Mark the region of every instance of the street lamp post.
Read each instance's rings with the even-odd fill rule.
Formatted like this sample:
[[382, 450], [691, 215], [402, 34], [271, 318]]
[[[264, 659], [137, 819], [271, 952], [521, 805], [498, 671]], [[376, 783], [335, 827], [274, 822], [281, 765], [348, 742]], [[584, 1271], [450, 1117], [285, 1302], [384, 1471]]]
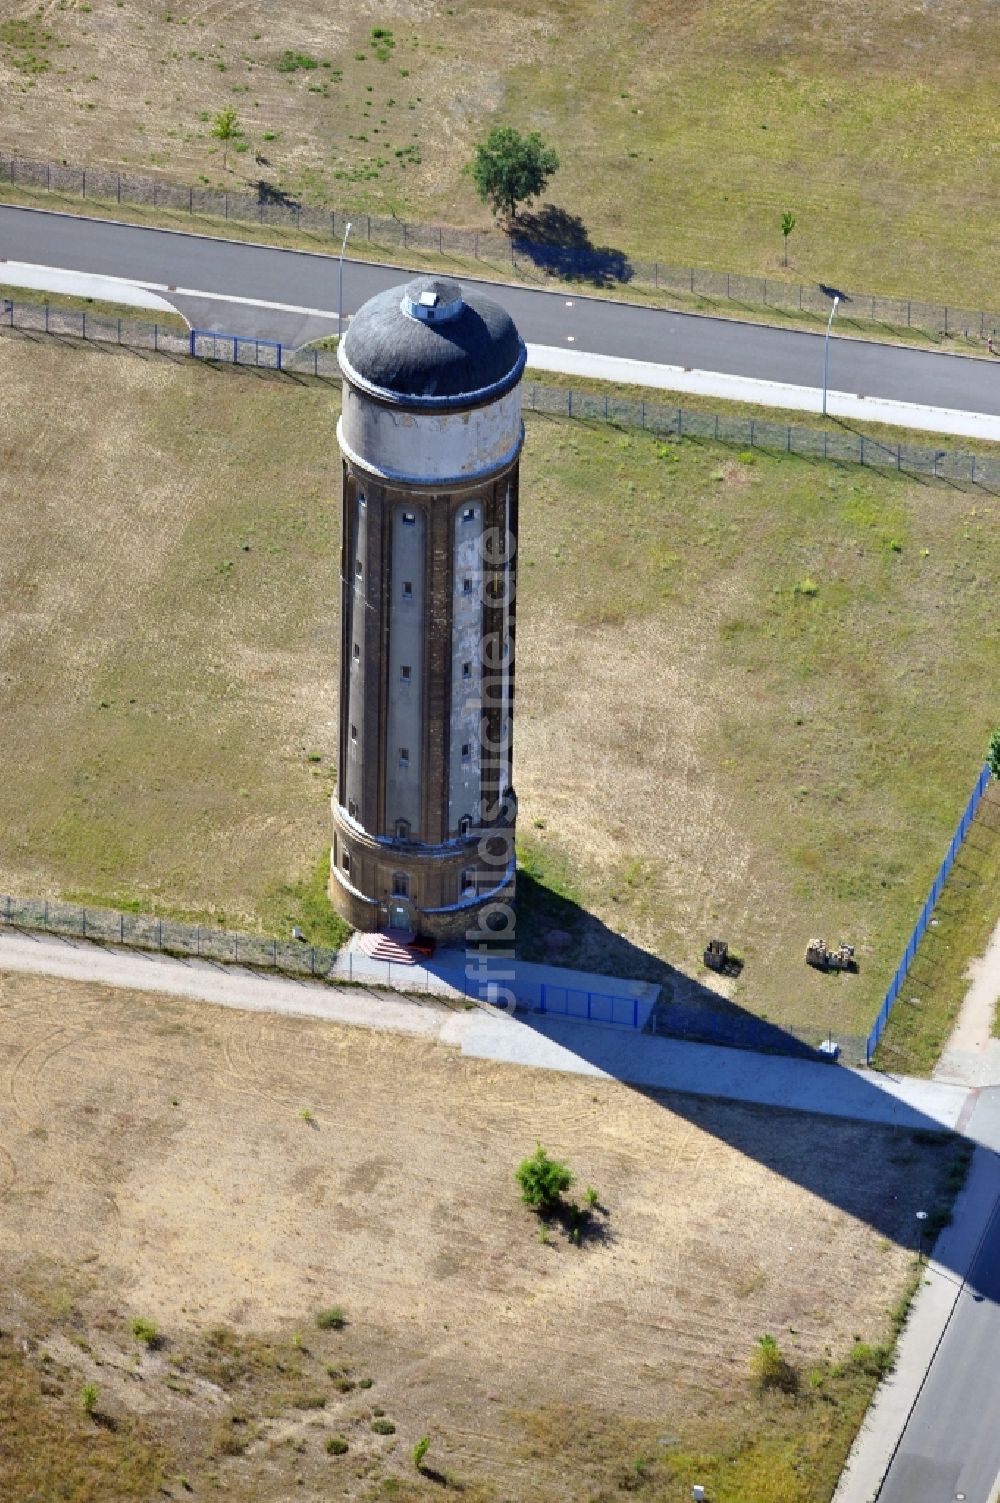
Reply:
[[838, 294], [834, 298], [827, 326], [824, 343], [822, 406], [822, 416], [827, 416], [827, 400], [829, 357], [829, 346], [831, 327], [840, 299]]
[[346, 226], [341, 248], [339, 260], [338, 320], [338, 339], [342, 337], [343, 331], [343, 264], [347, 241], [353, 224], [349, 221]]

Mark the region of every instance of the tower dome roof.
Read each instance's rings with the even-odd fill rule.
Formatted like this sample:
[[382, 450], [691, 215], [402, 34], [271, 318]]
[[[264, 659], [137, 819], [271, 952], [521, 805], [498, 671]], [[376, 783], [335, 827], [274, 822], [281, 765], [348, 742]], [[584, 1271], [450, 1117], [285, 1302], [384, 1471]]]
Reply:
[[497, 303], [477, 291], [465, 291], [456, 280], [426, 275], [372, 297], [354, 316], [337, 352], [344, 375], [355, 385], [384, 401], [420, 407], [454, 407], [499, 396], [520, 378], [526, 359], [525, 347], [509, 314]]

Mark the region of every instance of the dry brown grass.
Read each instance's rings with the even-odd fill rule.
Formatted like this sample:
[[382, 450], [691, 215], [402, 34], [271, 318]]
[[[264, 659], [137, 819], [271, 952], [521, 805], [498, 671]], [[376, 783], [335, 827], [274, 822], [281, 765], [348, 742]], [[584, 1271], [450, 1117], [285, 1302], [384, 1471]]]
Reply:
[[[82, 1422], [67, 1418], [85, 1382], [98, 1384], [100, 1411], [124, 1432], [139, 1420], [150, 1445], [166, 1448], [168, 1478], [182, 1472], [199, 1495], [212, 1478], [226, 1499], [282, 1500], [301, 1476], [300, 1498], [370, 1497], [369, 1485], [408, 1469], [409, 1448], [422, 1433], [433, 1435], [432, 1462], [491, 1499], [575, 1500], [600, 1483], [608, 1500], [639, 1489], [621, 1478], [638, 1454], [655, 1456], [656, 1500], [685, 1498], [688, 1453], [744, 1484], [743, 1499], [819, 1499], [850, 1435], [841, 1428], [832, 1364], [845, 1362], [858, 1338], [879, 1342], [912, 1262], [912, 1207], [942, 1194], [953, 1149], [889, 1130], [636, 1092], [622, 1085], [463, 1059], [447, 1047], [358, 1029], [242, 1013], [129, 992], [0, 973], [0, 1267], [0, 1327], [48, 1383], [48, 1427], [72, 1458]], [[557, 1229], [544, 1245], [514, 1186], [513, 1167], [539, 1138], [600, 1193], [607, 1235], [575, 1247]], [[827, 1400], [764, 1403], [747, 1384], [749, 1352], [767, 1330], [802, 1376], [815, 1367]], [[786, 1491], [770, 1493], [767, 1467], [753, 1473], [753, 1449], [786, 1443], [811, 1461], [802, 1478], [782, 1460]], [[136, 1316], [156, 1323], [163, 1344], [149, 1352], [129, 1332]], [[346, 1309], [345, 1330], [318, 1330], [315, 1314], [335, 1302]], [[324, 1441], [334, 1434], [349, 1439], [348, 1459], [333, 1474]], [[375, 1406], [397, 1426], [391, 1439], [371, 1432]], [[665, 1460], [655, 1438], [675, 1437]], [[101, 1488], [72, 1498], [119, 1497]]]

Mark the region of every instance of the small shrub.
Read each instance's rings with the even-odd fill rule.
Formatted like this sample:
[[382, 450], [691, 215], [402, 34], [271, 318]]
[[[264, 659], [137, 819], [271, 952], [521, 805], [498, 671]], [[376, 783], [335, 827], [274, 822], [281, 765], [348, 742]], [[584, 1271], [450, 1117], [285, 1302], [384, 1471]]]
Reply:
[[423, 1435], [415, 1444], [412, 1451], [412, 1459], [414, 1467], [419, 1471], [423, 1469], [423, 1463], [429, 1449], [430, 1443], [429, 1437]]
[[552, 1209], [559, 1203], [561, 1195], [573, 1185], [574, 1177], [566, 1164], [551, 1158], [539, 1143], [534, 1154], [522, 1161], [515, 1172], [515, 1177], [520, 1187], [523, 1202], [535, 1209]]
[[93, 1383], [86, 1383], [81, 1390], [81, 1406], [86, 1414], [91, 1415], [95, 1412], [99, 1397], [99, 1392], [97, 1386]]
[[374, 1407], [372, 1411], [373, 1416], [377, 1418], [384, 1416], [385, 1412], [383, 1408], [379, 1407]]
[[310, 1108], [306, 1107], [301, 1110], [300, 1115], [302, 1121], [308, 1124], [312, 1124], [315, 1120], [314, 1112]]
[[162, 1343], [158, 1328], [154, 1322], [138, 1316], [131, 1323], [131, 1332], [134, 1338], [141, 1342], [150, 1350], [156, 1349]]
[[343, 1308], [339, 1306], [333, 1306], [319, 1312], [316, 1317], [316, 1324], [318, 1328], [340, 1330], [346, 1325], [346, 1317]]
[[857, 1341], [851, 1351], [850, 1364], [855, 1370], [880, 1379], [893, 1367], [893, 1357], [891, 1348], [885, 1345], [877, 1345], [873, 1346], [861, 1341]]
[[795, 584], [794, 589], [794, 593], [798, 596], [809, 598], [815, 597], [819, 591], [819, 586], [811, 577], [807, 576]]
[[371, 1430], [375, 1433], [381, 1435], [391, 1435], [395, 1433], [396, 1426], [386, 1418], [377, 1418], [372, 1420], [371, 1425]]
[[588, 1207], [592, 1209], [598, 1206], [599, 1200], [598, 1191], [592, 1186], [588, 1186], [584, 1195], [584, 1199]]
[[326, 1442], [326, 1451], [332, 1455], [344, 1455], [348, 1450], [348, 1444], [346, 1440], [339, 1436], [332, 1436]]
[[1000, 779], [1000, 726], [991, 735], [988, 747], [988, 761], [994, 778]]
[[374, 1384], [374, 1380], [370, 1377], [365, 1377], [357, 1380], [357, 1387], [360, 1389], [370, 1389]]
[[750, 1363], [751, 1376], [761, 1390], [775, 1389], [785, 1392], [794, 1392], [797, 1385], [797, 1376], [782, 1354], [776, 1340], [770, 1335], [766, 1334], [759, 1337], [753, 1352]]
[[301, 70], [314, 70], [319, 66], [318, 60], [307, 54], [289, 49], [285, 49], [281, 54], [276, 65], [278, 71], [289, 73]]

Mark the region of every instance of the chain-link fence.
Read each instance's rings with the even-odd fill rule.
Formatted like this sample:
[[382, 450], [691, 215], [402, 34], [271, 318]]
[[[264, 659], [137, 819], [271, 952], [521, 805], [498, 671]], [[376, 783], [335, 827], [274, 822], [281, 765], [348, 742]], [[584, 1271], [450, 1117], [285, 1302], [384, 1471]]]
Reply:
[[25, 899], [8, 895], [0, 898], [0, 922], [25, 929], [184, 956], [272, 969], [290, 975], [329, 978], [339, 955], [337, 949], [312, 946], [299, 941], [283, 941], [258, 935], [216, 929], [152, 916], [40, 899]]
[[413, 250], [464, 257], [517, 271], [519, 265], [565, 281], [582, 281], [605, 287], [633, 284], [703, 301], [827, 316], [834, 295], [840, 296], [840, 317], [896, 329], [911, 328], [934, 335], [997, 338], [1000, 313], [929, 301], [848, 291], [823, 284], [799, 284], [779, 279], [631, 258], [620, 250], [592, 245], [571, 217], [572, 235], [565, 233], [566, 216], [526, 215], [526, 231], [513, 233], [412, 223], [397, 218], [306, 205], [261, 180], [248, 194], [185, 185], [128, 173], [45, 162], [0, 152], [0, 181], [107, 204], [147, 206], [191, 215], [306, 231], [333, 242], [342, 239], [349, 221], [355, 240], [402, 253]]
[[[741, 450], [755, 450], [898, 471], [991, 490], [1000, 487], [1000, 457], [879, 439], [845, 428], [833, 431], [723, 413], [696, 411], [661, 402], [622, 398], [528, 381], [522, 387], [523, 406], [530, 411], [646, 429], [663, 437], [718, 441]], [[290, 353], [272, 342], [217, 333], [205, 334], [137, 319], [104, 317], [83, 311], [50, 308], [48, 304], [0, 301], [0, 327], [176, 354], [338, 380], [340, 375], [335, 350], [312, 345]]]

